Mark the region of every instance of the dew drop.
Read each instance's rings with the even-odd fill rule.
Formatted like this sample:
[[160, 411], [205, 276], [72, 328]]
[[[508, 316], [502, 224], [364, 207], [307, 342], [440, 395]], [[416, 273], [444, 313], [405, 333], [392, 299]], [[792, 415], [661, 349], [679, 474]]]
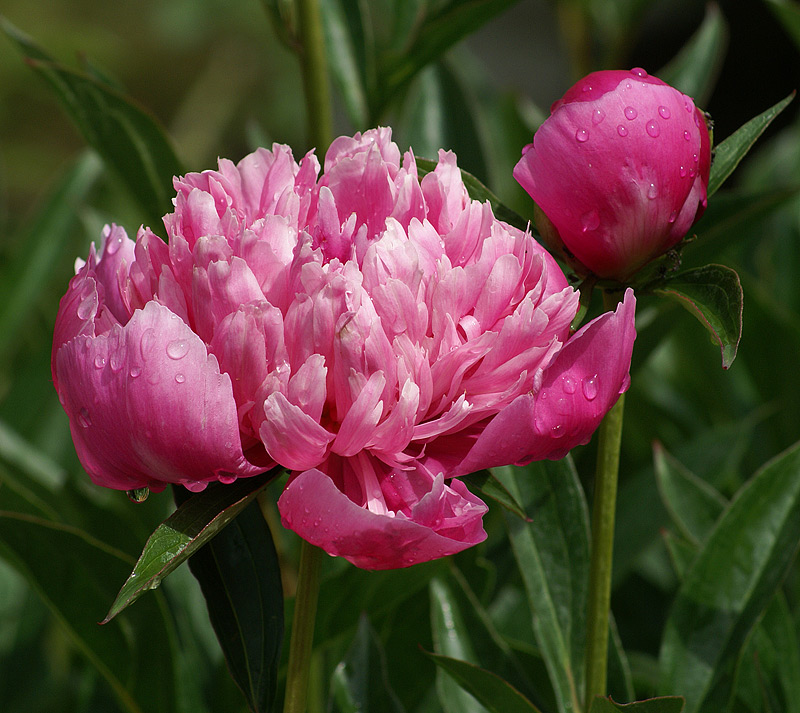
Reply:
[[628, 131], [626, 127], [620, 124], [617, 128], [617, 133], [618, 131], [619, 136], [624, 137], [628, 135]]
[[677, 217], [677, 211], [673, 210], [670, 214], [668, 220], [670, 224], [674, 223]]
[[684, 96], [684, 105], [687, 112], [688, 113], [692, 113], [693, 109], [693, 105], [691, 101], [688, 97]]
[[636, 67], [632, 69], [631, 68], [631, 73], [641, 78], [647, 77], [648, 75], [647, 71], [640, 67]]
[[564, 376], [563, 381], [563, 388], [564, 392], [568, 394], [574, 394], [577, 388], [576, 382], [569, 376]]
[[107, 361], [105, 357], [101, 355], [97, 355], [94, 360], [94, 365], [96, 369], [101, 369], [105, 366]]
[[699, 161], [699, 157], [697, 153], [694, 153], [693, 156], [693, 161], [696, 163], [700, 162]]
[[565, 435], [564, 430], [561, 424], [555, 424], [551, 429], [551, 436], [554, 438], [560, 438]]
[[167, 346], [166, 349], [167, 354], [171, 359], [176, 360], [182, 359], [189, 352], [189, 342], [185, 339], [179, 339], [171, 341]]
[[76, 310], [78, 318], [82, 320], [90, 319], [97, 307], [97, 296], [92, 290], [89, 295], [85, 295]]
[[658, 193], [656, 185], [654, 183], [650, 183], [648, 188], [647, 195], [648, 199], [654, 199], [657, 197]]
[[233, 474], [219, 474], [218, 477], [218, 481], [223, 484], [228, 485], [232, 484], [237, 480], [237, 476]]
[[658, 107], [658, 112], [660, 116], [664, 119], [669, 119], [671, 115], [669, 108], [663, 105], [662, 105]]
[[142, 370], [141, 367], [137, 366], [132, 366], [129, 371], [130, 377], [132, 378], [136, 378], [140, 375]]
[[113, 372], [118, 373], [122, 368], [124, 364], [124, 356], [119, 350], [111, 355], [110, 360], [110, 365]]
[[586, 93], [587, 92], [591, 91], [592, 89], [591, 85], [587, 85], [589, 84], [582, 86], [582, 92]]
[[77, 419], [80, 426], [84, 428], [88, 428], [92, 423], [90, 415], [88, 409], [82, 407], [79, 412]]
[[152, 328], [148, 328], [143, 333], [140, 340], [140, 349], [142, 358], [146, 359], [155, 339], [155, 330]]
[[646, 125], [646, 132], [650, 137], [655, 138], [659, 136], [660, 132], [660, 128], [658, 124], [655, 120], [650, 120]]
[[107, 242], [105, 246], [105, 250], [106, 254], [111, 255], [115, 254], [119, 249], [121, 247], [123, 238], [121, 234], [117, 232], [117, 236], [113, 239]]
[[145, 501], [149, 497], [150, 492], [148, 487], [139, 488], [126, 491], [128, 497], [132, 502], [136, 503], [140, 503]]
[[681, 178], [686, 177], [687, 173], [687, 168], [686, 170], [685, 166], [681, 165], [679, 171], [679, 172]]
[[175, 375], [175, 382], [181, 384], [185, 382], [185, 375], [181, 373], [179, 373]]
[[582, 386], [583, 393], [586, 399], [590, 401], [594, 400], [597, 397], [599, 389], [597, 379], [597, 374], [583, 379]]
[[602, 122], [605, 117], [605, 113], [600, 109], [598, 108], [593, 111], [592, 116], [592, 124], [596, 126]]
[[578, 129], [575, 136], [578, 142], [583, 143], [587, 141], [589, 137], [589, 132], [584, 129]]
[[634, 120], [638, 116], [638, 112], [635, 108], [631, 106], [627, 106], [624, 110], [624, 114], [627, 120]]
[[701, 126], [700, 119], [699, 115], [695, 113], [694, 117], [694, 121], [695, 125], [699, 128]]
[[688, 131], [684, 131], [683, 135], [685, 140], [688, 141], [692, 140], [691, 139], [691, 135], [689, 131], [687, 130]]
[[632, 88], [632, 84], [630, 82], [626, 82], [625, 85], [625, 89], [629, 90]]
[[599, 227], [600, 223], [599, 214], [594, 209], [582, 215], [581, 220], [582, 232], [587, 232], [595, 230]]

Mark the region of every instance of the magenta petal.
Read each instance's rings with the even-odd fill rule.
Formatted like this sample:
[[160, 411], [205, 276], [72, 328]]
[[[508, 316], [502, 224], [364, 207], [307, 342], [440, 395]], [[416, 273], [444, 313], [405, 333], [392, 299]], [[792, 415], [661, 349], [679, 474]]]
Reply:
[[[456, 479], [445, 486], [440, 483], [439, 506], [456, 513], [448, 523], [437, 531], [429, 524], [434, 515], [433, 504], [424, 495], [420, 502], [427, 524], [422, 524], [404, 516], [378, 514], [356, 504], [340, 491], [329, 476], [315, 469], [301, 473], [289, 483], [278, 503], [284, 525], [309, 542], [322, 548], [331, 555], [344, 557], [356, 566], [367, 569], [389, 569], [405, 567], [455, 553], [484, 540], [486, 536], [480, 521], [487, 508]], [[436, 498], [435, 487], [428, 495]]]
[[537, 394], [529, 393], [520, 396], [496, 415], [479, 436], [466, 458], [455, 468], [455, 475], [510, 463], [523, 464], [534, 460], [563, 458], [573, 447], [587, 442], [607, 412], [629, 385], [629, 369], [635, 333], [635, 297], [629, 288], [615, 313], [605, 313], [586, 325], [567, 342], [545, 372], [541, 388]]
[[80, 336], [63, 345], [56, 354], [59, 394], [70, 421], [71, 432], [81, 462], [96, 484], [123, 490], [146, 486], [159, 490], [167, 483], [199, 483], [236, 476], [251, 476], [263, 470], [247, 462], [242, 452], [236, 410], [229, 375], [220, 373], [216, 359], [208, 354], [205, 346], [185, 323], [163, 306], [151, 302], [135, 313], [125, 327], [115, 326], [107, 334], [96, 337]]

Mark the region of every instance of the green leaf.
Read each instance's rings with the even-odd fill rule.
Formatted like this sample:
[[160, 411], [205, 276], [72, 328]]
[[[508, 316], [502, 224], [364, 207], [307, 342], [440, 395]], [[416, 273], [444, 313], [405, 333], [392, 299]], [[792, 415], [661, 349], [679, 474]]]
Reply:
[[656, 478], [662, 500], [673, 521], [681, 532], [694, 544], [698, 545], [704, 542], [727, 503], [724, 497], [708, 483], [695, 475], [667, 452], [657, 442], [654, 447], [654, 458]]
[[204, 491], [193, 496], [180, 507], [155, 530], [149, 538], [137, 563], [115, 599], [103, 623], [108, 622], [147, 591], [158, 587], [162, 579], [209, 541], [231, 522], [256, 496], [274, 475], [274, 470], [257, 476], [239, 479], [231, 485], [212, 484]]
[[382, 91], [376, 98], [372, 113], [373, 123], [380, 118], [392, 97], [406, 87], [419, 71], [429, 65], [460, 40], [515, 3], [518, 0], [451, 0], [442, 4], [415, 26], [416, 32], [409, 38], [405, 51], [393, 55], [387, 58], [379, 75], [378, 88]]
[[727, 46], [727, 24], [717, 4], [709, 4], [702, 24], [678, 54], [657, 74], [659, 78], [695, 99], [698, 104], [705, 105], [709, 98], [724, 57]]
[[366, 614], [361, 614], [354, 641], [343, 659], [334, 670], [331, 683], [333, 703], [333, 707], [329, 709], [334, 713], [363, 713], [371, 711], [375, 713], [402, 713], [404, 709], [391, 687], [388, 680], [384, 647], [370, 624]]
[[493, 500], [512, 513], [524, 520], [529, 520], [521, 506], [505, 486], [494, 475], [490, 470], [484, 470], [464, 476], [459, 479], [473, 489], [477, 490], [481, 495]]
[[[193, 554], [189, 560], [190, 571], [198, 581], [205, 598], [210, 619], [232, 677], [247, 701], [250, 710], [259, 713], [274, 711], [284, 626], [283, 597], [280, 566], [270, 530], [258, 504], [249, 498], [248, 503], [228, 526]], [[176, 500], [186, 496], [186, 490], [175, 487]]]
[[514, 516], [504, 513], [512, 547], [525, 588], [533, 618], [533, 627], [553, 685], [560, 712], [581, 710], [584, 682], [584, 657], [589, 556], [589, 538], [588, 509], [571, 459], [567, 458], [557, 462], [545, 461], [532, 463], [524, 468], [497, 468], [495, 472], [532, 519], [529, 524]]
[[767, 660], [763, 650], [768, 648], [775, 663], [776, 677], [782, 686], [784, 703], [780, 713], [800, 713], [800, 642], [798, 638], [797, 627], [784, 595], [779, 592], [765, 612], [759, 625], [763, 636], [758, 637], [758, 647], [761, 661]]
[[[471, 199], [483, 202], [489, 201], [496, 218], [524, 231], [528, 229], [529, 222], [504, 205], [497, 196], [478, 179], [468, 172], [461, 170], [461, 177]], [[416, 158], [417, 167], [420, 180], [428, 173], [434, 171], [438, 162], [430, 159]]]
[[[477, 661], [470, 639], [470, 633], [463, 621], [456, 599], [449, 586], [443, 578], [435, 577], [430, 581], [431, 615], [431, 629], [436, 652], [448, 657], [472, 663]], [[485, 713], [485, 709], [473, 696], [468, 694], [450, 677], [437, 675], [436, 684], [440, 702], [446, 713]]]
[[425, 652], [437, 665], [440, 669], [445, 671], [460, 687], [467, 691], [476, 699], [491, 713], [539, 713], [539, 709], [534, 706], [528, 699], [507, 682], [493, 673], [473, 664], [454, 658]]
[[331, 74], [342, 96], [343, 101], [351, 122], [360, 130], [369, 129], [370, 122], [368, 93], [374, 84], [375, 59], [372, 52], [370, 30], [362, 0], [329, 0], [320, 4], [328, 62], [331, 69]]
[[589, 713], [681, 713], [684, 706], [684, 698], [676, 696], [667, 696], [623, 704], [617, 703], [609, 698], [597, 697], [592, 703]]
[[733, 269], [720, 265], [707, 265], [703, 267], [688, 270], [668, 278], [653, 292], [678, 302], [699, 320], [709, 332], [713, 342], [720, 346], [722, 354], [722, 367], [728, 369], [734, 361], [741, 336], [742, 324], [743, 294], [739, 277]]
[[662, 676], [660, 690], [665, 693], [680, 691], [687, 699], [687, 713], [698, 712], [719, 675], [737, 655], [749, 632], [774, 595], [794, 557], [800, 541], [800, 443], [769, 463], [745, 484], [722, 516], [689, 570], [677, 596], [667, 621], [661, 651]]
[[0, 359], [6, 356], [15, 343], [15, 336], [19, 329], [28, 323], [31, 311], [41, 298], [44, 286], [61, 258], [63, 249], [76, 223], [76, 209], [89, 193], [101, 171], [101, 163], [96, 154], [86, 152], [77, 159], [49, 193], [20, 243], [27, 246], [25, 250], [21, 250], [17, 258], [4, 266], [0, 272], [0, 318]]
[[710, 176], [707, 194], [709, 198], [717, 191], [773, 120], [794, 99], [795, 91], [787, 97], [748, 122], [721, 143], [716, 146]]
[[784, 0], [765, 0], [768, 6], [779, 20], [788, 34], [792, 39], [799, 50], [800, 48], [800, 7], [795, 3]]
[[56, 62], [30, 39], [3, 18], [2, 26], [7, 35], [14, 41], [29, 65], [49, 83], [69, 116], [85, 139], [117, 174], [145, 211], [150, 225], [159, 226], [163, 215], [172, 211], [172, 177], [182, 173], [180, 164], [164, 131], [152, 115], [118, 90], [89, 74], [71, 69]]

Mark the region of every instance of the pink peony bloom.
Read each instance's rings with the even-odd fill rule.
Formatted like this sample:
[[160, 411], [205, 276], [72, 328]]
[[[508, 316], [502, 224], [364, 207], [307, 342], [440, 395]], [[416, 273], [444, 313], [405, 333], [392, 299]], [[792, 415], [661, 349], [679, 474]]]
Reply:
[[68, 417], [79, 458], [95, 483], [116, 489], [160, 488], [172, 482], [200, 491], [211, 481], [229, 482], [280, 465], [292, 472], [279, 504], [284, 524], [309, 541], [364, 568], [399, 568], [459, 551], [484, 539], [482, 517], [487, 507], [454, 476], [496, 465], [563, 456], [573, 446], [586, 441], [627, 384], [634, 329], [634, 296], [629, 292], [615, 313], [606, 313], [571, 337], [578, 298], [553, 260], [530, 236], [495, 219], [489, 205], [469, 200], [452, 153], [440, 152], [437, 169], [419, 181], [413, 153], [400, 154], [387, 128], [336, 140], [327, 153], [323, 176], [313, 153], [296, 163], [286, 146], [260, 149], [236, 164], [221, 159], [219, 169], [176, 179], [175, 212], [165, 217], [169, 244], [142, 228], [134, 244], [120, 227], [106, 228], [99, 254], [93, 248], [62, 299], [56, 323], [52, 364], [54, 382]]
[[695, 107], [692, 99], [641, 69], [594, 72], [581, 80], [551, 107], [551, 116], [542, 124], [514, 170], [514, 175], [546, 217], [539, 229], [550, 246], [566, 255], [579, 272], [625, 281], [641, 267], [679, 242], [705, 209], [710, 166], [710, 138], [703, 113]]

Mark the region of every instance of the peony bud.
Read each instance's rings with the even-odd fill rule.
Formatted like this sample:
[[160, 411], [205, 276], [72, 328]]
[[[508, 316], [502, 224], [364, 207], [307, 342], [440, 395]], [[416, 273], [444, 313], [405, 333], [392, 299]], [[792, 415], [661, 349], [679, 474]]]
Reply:
[[578, 271], [625, 282], [640, 268], [678, 243], [705, 209], [710, 166], [710, 138], [704, 115], [689, 97], [640, 69], [595, 72], [582, 79], [551, 107], [551, 116], [542, 124], [514, 170], [515, 178], [537, 203], [540, 229], [548, 245], [567, 258]]

